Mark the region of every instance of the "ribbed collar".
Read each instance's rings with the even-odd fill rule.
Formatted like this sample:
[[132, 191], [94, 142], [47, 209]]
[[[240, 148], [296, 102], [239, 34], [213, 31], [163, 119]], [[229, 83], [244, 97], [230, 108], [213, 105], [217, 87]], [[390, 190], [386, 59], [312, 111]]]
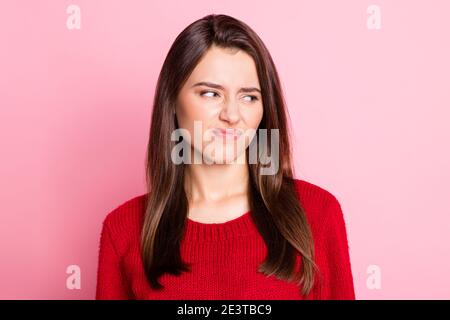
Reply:
[[203, 223], [192, 220], [188, 218], [187, 223], [185, 236], [185, 240], [190, 241], [216, 241], [227, 240], [238, 237], [247, 236], [251, 236], [258, 232], [256, 227], [253, 222], [251, 215], [251, 211], [248, 211], [240, 216], [231, 220], [221, 223]]

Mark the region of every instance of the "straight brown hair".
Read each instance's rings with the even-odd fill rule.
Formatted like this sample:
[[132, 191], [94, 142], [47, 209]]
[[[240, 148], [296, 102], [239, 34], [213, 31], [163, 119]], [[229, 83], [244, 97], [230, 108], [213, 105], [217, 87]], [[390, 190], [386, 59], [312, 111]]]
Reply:
[[[175, 275], [190, 271], [189, 265], [182, 261], [180, 250], [180, 243], [184, 235], [189, 203], [184, 188], [185, 164], [177, 165], [171, 161], [171, 151], [177, 142], [171, 140], [171, 134], [178, 126], [174, 112], [177, 96], [181, 88], [206, 51], [213, 45], [225, 48], [238, 48], [249, 54], [255, 60], [263, 101], [263, 117], [258, 129], [279, 129], [279, 170], [273, 175], [260, 175], [261, 163], [249, 164], [249, 189], [248, 196], [252, 218], [268, 249], [268, 254], [257, 270], [268, 276], [273, 275], [280, 279], [297, 283], [301, 288], [301, 294], [306, 295], [312, 290], [317, 269], [314, 259], [314, 246], [311, 230], [295, 188], [291, 159], [291, 150], [285, 103], [278, 74], [268, 50], [260, 38], [248, 25], [237, 19], [226, 15], [210, 14], [190, 24], [177, 37], [168, 52], [159, 75], [154, 98], [147, 152], [146, 173], [148, 196], [141, 236], [141, 253], [146, 276], [153, 290], [164, 288], [157, 279], [166, 272]], [[301, 255], [301, 267], [297, 271], [295, 267], [296, 252]]]

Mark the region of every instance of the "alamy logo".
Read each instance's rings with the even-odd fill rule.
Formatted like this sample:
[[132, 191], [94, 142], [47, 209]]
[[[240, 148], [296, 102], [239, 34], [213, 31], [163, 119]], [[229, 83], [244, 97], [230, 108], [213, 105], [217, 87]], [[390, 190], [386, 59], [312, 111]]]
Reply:
[[371, 15], [367, 18], [366, 25], [369, 30], [377, 30], [381, 29], [381, 10], [379, 6], [377, 5], [371, 5], [367, 8], [366, 12]]
[[381, 270], [379, 266], [377, 265], [369, 265], [367, 268], [367, 274], [369, 274], [368, 279], [367, 277], [366, 284], [367, 288], [371, 290], [376, 289], [381, 289]]
[[81, 10], [79, 6], [77, 5], [71, 4], [66, 8], [66, 12], [69, 16], [67, 18], [66, 23], [66, 27], [70, 30], [79, 29], [77, 30], [81, 29]]
[[69, 265], [66, 270], [66, 273], [71, 275], [67, 277], [66, 282], [66, 288], [70, 290], [77, 289], [81, 289], [81, 270], [79, 266], [77, 265]]
[[[270, 129], [270, 148], [268, 148], [269, 138], [267, 129], [259, 129], [257, 136], [255, 129], [248, 129], [237, 134], [216, 134], [214, 129], [207, 129], [202, 137], [202, 121], [194, 121], [194, 136], [193, 147], [200, 152], [194, 152], [193, 164], [202, 164], [200, 163], [212, 164], [213, 160], [207, 157], [203, 157], [203, 153], [212, 154], [217, 158], [233, 159], [232, 161], [226, 160], [225, 163], [234, 163], [245, 164], [243, 157], [227, 157], [228, 152], [233, 152], [237, 155], [245, 151], [246, 142], [250, 140], [249, 149], [249, 156], [248, 163], [257, 165], [258, 161], [262, 164], [260, 172], [261, 175], [272, 175], [276, 174], [279, 168], [279, 129]], [[180, 128], [174, 130], [171, 135], [171, 141], [179, 141], [180, 137], [183, 137], [182, 141], [177, 143], [173, 148], [171, 152], [171, 159], [174, 164], [190, 164], [192, 160], [191, 153], [191, 146], [190, 141], [192, 141], [190, 133], [187, 129]], [[203, 147], [203, 141], [212, 142]], [[233, 150], [231, 150], [226, 146], [233, 146]], [[253, 139], [256, 135], [257, 139]]]

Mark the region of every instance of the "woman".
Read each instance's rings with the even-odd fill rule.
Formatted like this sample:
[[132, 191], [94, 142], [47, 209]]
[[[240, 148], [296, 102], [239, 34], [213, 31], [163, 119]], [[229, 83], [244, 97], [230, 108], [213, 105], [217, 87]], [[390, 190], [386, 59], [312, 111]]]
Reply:
[[[212, 14], [192, 23], [176, 38], [163, 64], [155, 94], [147, 154], [147, 173], [148, 192], [127, 201], [112, 211], [104, 220], [100, 244], [96, 298], [101, 299], [355, 299], [345, 224], [340, 204], [331, 193], [311, 183], [293, 178], [286, 108], [277, 71], [268, 50], [254, 31], [244, 23], [229, 16]], [[266, 161], [269, 153], [272, 170], [264, 171]]]

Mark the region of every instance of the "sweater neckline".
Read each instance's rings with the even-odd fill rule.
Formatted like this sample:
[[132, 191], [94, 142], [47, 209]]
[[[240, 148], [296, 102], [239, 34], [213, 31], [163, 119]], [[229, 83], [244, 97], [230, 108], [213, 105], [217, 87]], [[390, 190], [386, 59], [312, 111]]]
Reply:
[[205, 223], [191, 220], [188, 216], [185, 237], [186, 240], [195, 241], [204, 241], [225, 240], [238, 237], [251, 235], [257, 231], [256, 227], [253, 223], [250, 210], [237, 217], [227, 221], [219, 223]]

